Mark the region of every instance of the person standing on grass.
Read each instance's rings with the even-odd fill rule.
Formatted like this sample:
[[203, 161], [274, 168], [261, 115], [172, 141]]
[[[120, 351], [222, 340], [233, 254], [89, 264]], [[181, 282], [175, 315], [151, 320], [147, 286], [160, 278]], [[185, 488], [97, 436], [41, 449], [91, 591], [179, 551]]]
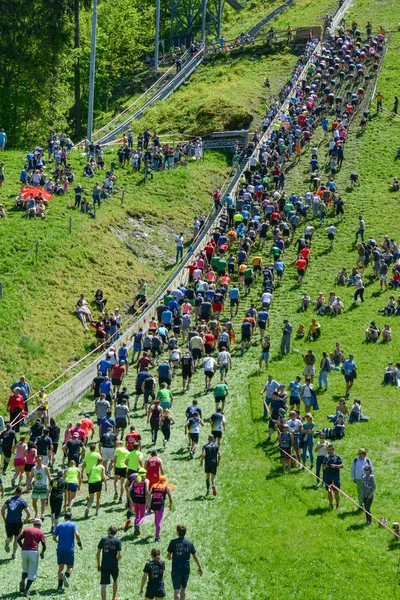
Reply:
[[151, 551], [151, 560], [147, 561], [143, 570], [143, 574], [140, 588], [139, 595], [143, 595], [143, 590], [147, 580], [148, 581], [145, 594], [145, 600], [160, 600], [166, 597], [165, 590], [164, 579], [165, 563], [160, 556], [160, 550], [154, 547]]
[[364, 282], [362, 281], [361, 274], [357, 274], [355, 277], [355, 284], [354, 303], [356, 303], [358, 298], [360, 298], [362, 304], [363, 302], [364, 304], [364, 290], [365, 292]]
[[376, 489], [376, 485], [374, 477], [371, 470], [371, 466], [365, 464], [364, 469], [364, 473], [362, 481], [363, 487], [363, 503], [364, 509], [366, 513], [366, 525], [372, 525], [372, 516], [370, 512], [374, 496], [374, 493]]
[[305, 423], [303, 422], [301, 433], [304, 435], [303, 440], [302, 459], [302, 463], [305, 467], [307, 458], [307, 452], [310, 459], [310, 469], [313, 470], [314, 457], [313, 453], [314, 441], [314, 434], [316, 426], [312, 419], [312, 415], [309, 413], [305, 413]]
[[353, 243], [357, 244], [358, 238], [359, 234], [360, 235], [362, 244], [364, 242], [365, 226], [365, 221], [364, 221], [362, 216], [360, 214], [359, 218], [359, 222], [358, 229], [356, 232], [355, 237], [355, 242]]
[[[323, 462], [324, 457], [328, 455], [328, 445], [325, 434], [321, 432], [319, 435], [319, 440], [316, 445], [315, 448], [317, 456], [316, 463], [316, 475], [318, 479], [320, 479], [320, 475], [321, 469]], [[317, 485], [317, 487], [324, 486], [323, 482], [319, 480]]]
[[22, 531], [17, 540], [18, 545], [22, 548], [22, 575], [18, 590], [27, 597], [31, 596], [30, 588], [37, 576], [39, 561], [39, 542], [41, 545], [41, 550], [40, 557], [43, 561], [46, 548], [46, 542], [44, 534], [41, 528], [42, 524], [42, 520], [35, 518], [32, 528], [31, 526]]
[[368, 465], [373, 475], [373, 467], [371, 461], [367, 456], [367, 452], [364, 448], [360, 448], [358, 452], [358, 456], [353, 459], [351, 466], [351, 477], [353, 481], [357, 486], [358, 502], [361, 507], [364, 506], [364, 490], [363, 485], [364, 467]]
[[22, 496], [22, 487], [18, 485], [15, 489], [15, 495], [6, 500], [1, 509], [1, 514], [5, 524], [6, 535], [5, 546], [5, 552], [10, 553], [10, 545], [13, 539], [14, 539], [12, 554], [12, 559], [15, 558], [17, 547], [17, 539], [21, 533], [23, 524], [22, 517], [22, 513], [25, 512], [26, 516], [24, 520], [24, 524], [27, 523], [31, 514], [27, 502]]
[[95, 515], [98, 516], [99, 512], [101, 495], [102, 491], [102, 485], [104, 481], [105, 492], [107, 489], [107, 485], [106, 474], [105, 469], [103, 465], [103, 460], [99, 458], [96, 465], [93, 466], [89, 474], [88, 481], [88, 488], [89, 498], [86, 507], [84, 517], [88, 518], [89, 514], [89, 510], [93, 503], [95, 494], [96, 494], [96, 510]]
[[161, 475], [158, 482], [156, 483], [150, 488], [146, 503], [147, 509], [153, 511], [154, 515], [155, 533], [155, 543], [159, 542], [159, 541], [164, 514], [164, 510], [166, 497], [168, 497], [169, 503], [169, 510], [171, 510], [173, 505], [172, 496], [164, 475]]
[[170, 541], [167, 551], [167, 558], [172, 561], [172, 569], [171, 574], [174, 593], [174, 600], [185, 600], [186, 596], [186, 590], [190, 574], [190, 557], [192, 556], [198, 568], [199, 577], [203, 575], [203, 570], [194, 546], [192, 542], [185, 538], [186, 532], [186, 527], [180, 523], [177, 527], [177, 533], [178, 537]]
[[335, 453], [335, 447], [330, 443], [327, 448], [327, 454], [323, 459], [322, 463], [323, 475], [323, 481], [328, 493], [329, 507], [333, 510], [333, 496], [335, 496], [336, 505], [336, 509], [339, 509], [340, 501], [339, 495], [340, 485], [340, 471], [344, 466], [341, 457]]
[[183, 232], [181, 232], [177, 235], [175, 239], [176, 249], [176, 262], [177, 264], [181, 258], [182, 260], [183, 256], [183, 247], [184, 245]]
[[[294, 450], [296, 455], [299, 468], [301, 462], [299, 440], [299, 436], [303, 425], [301, 420], [297, 416], [297, 411], [291, 410], [289, 414], [289, 419], [285, 422], [288, 426], [288, 431], [292, 434], [293, 438], [292, 451]], [[290, 453], [293, 455], [293, 452]]]
[[106, 600], [107, 594], [107, 587], [111, 582], [111, 577], [113, 581], [112, 600], [117, 600], [118, 581], [119, 573], [119, 564], [122, 554], [122, 547], [121, 540], [115, 536], [119, 528], [112, 526], [108, 530], [108, 535], [102, 538], [98, 544], [97, 549], [97, 568], [101, 575], [100, 583], [101, 587], [101, 600]]
[[378, 91], [377, 95], [376, 96], [376, 102], [377, 106], [376, 111], [378, 113], [383, 111], [383, 105], [382, 107], [384, 97], [381, 92]]
[[346, 384], [346, 397], [350, 397], [350, 391], [352, 387], [357, 376], [357, 366], [355, 362], [354, 363], [354, 358], [353, 354], [349, 354], [349, 358], [343, 360], [342, 368], [342, 372], [344, 376]]
[[287, 319], [283, 320], [284, 325], [282, 335], [280, 350], [282, 355], [284, 356], [290, 352], [291, 336], [293, 331], [293, 327]]
[[292, 457], [291, 455], [294, 442], [293, 434], [289, 431], [289, 427], [287, 423], [283, 424], [282, 432], [278, 427], [278, 437], [277, 439], [280, 450], [282, 466], [283, 473], [286, 473], [286, 468], [289, 474], [291, 470]]
[[[74, 557], [75, 537], [77, 541], [78, 546], [82, 551], [82, 544], [77, 525], [72, 520], [72, 515], [70, 511], [64, 514], [64, 522], [57, 525], [57, 526], [53, 533], [53, 539], [57, 544], [58, 579], [58, 592], [62, 592], [63, 584], [67, 589], [69, 586], [69, 581], [74, 565]], [[65, 565], [67, 567], [64, 573]]]

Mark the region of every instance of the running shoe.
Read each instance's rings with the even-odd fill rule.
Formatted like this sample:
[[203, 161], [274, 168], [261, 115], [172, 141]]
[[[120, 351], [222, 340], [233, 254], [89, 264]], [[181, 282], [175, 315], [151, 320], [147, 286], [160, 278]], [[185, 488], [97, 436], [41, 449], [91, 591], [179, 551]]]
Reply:
[[69, 579], [64, 572], [63, 577], [63, 582], [65, 587], [68, 588], [69, 586]]
[[10, 543], [9, 539], [6, 539], [5, 544], [5, 552], [8, 553], [10, 552]]
[[124, 531], [128, 531], [129, 528], [131, 523], [131, 519], [127, 519], [127, 520], [124, 527]]
[[212, 487], [212, 492], [213, 496], [216, 496], [217, 494], [216, 486], [214, 484]]

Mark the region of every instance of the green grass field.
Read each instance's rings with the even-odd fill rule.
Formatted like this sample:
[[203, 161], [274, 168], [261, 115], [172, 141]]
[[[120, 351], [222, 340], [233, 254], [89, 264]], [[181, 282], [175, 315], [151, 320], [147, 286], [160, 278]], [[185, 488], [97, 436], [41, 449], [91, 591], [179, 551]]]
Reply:
[[[389, 533], [377, 527], [364, 528], [364, 514], [357, 513], [351, 503], [343, 500], [341, 511], [329, 511], [325, 492], [316, 489], [314, 479], [305, 472], [294, 469], [290, 475], [282, 476], [278, 451], [274, 442], [266, 443], [266, 426], [262, 419], [262, 401], [259, 393], [265, 383], [266, 371], [259, 377], [256, 372], [259, 349], [257, 341], [242, 358], [237, 347], [233, 352], [234, 367], [228, 378], [230, 393], [226, 408], [227, 432], [223, 442], [217, 499], [204, 499], [205, 481], [197, 459], [188, 460], [183, 430], [185, 409], [196, 396], [206, 418], [214, 409], [212, 394], [204, 394], [202, 374], [196, 374], [189, 393], [180, 396], [180, 376], [172, 386], [176, 393], [173, 410], [177, 423], [173, 428], [171, 445], [162, 455], [168, 479], [178, 487], [173, 493], [175, 508], [165, 519], [160, 546], [163, 556], [178, 521], [188, 526], [188, 537], [194, 541], [205, 570], [202, 580], [193, 568], [187, 597], [196, 600], [213, 599], [314, 600], [318, 598], [354, 600], [382, 600], [398, 598], [399, 544], [394, 542]], [[386, 233], [396, 238], [400, 230], [396, 221], [398, 196], [387, 191], [392, 177], [399, 174], [399, 163], [394, 158], [398, 144], [399, 122], [385, 115], [374, 117], [374, 104], [371, 109], [372, 118], [364, 135], [358, 136], [358, 119], [352, 126], [346, 148], [345, 161], [337, 180], [347, 206], [333, 252], [329, 252], [326, 232], [318, 227], [312, 249], [312, 260], [301, 289], [297, 284], [293, 267], [288, 267], [281, 288], [276, 292], [271, 314], [272, 359], [269, 370], [277, 380], [286, 384], [304, 369], [299, 352], [282, 359], [278, 355], [282, 319], [288, 317], [295, 328], [302, 321], [308, 327], [313, 313], [299, 313], [301, 293], [306, 290], [314, 300], [320, 290], [327, 296], [334, 287], [334, 277], [341, 266], [353, 267], [356, 257], [353, 242], [359, 213], [365, 217], [367, 235], [373, 235], [379, 242]], [[350, 464], [359, 447], [366, 447], [375, 468], [377, 490], [372, 512], [378, 517], [398, 522], [397, 471], [400, 461], [397, 418], [398, 390], [393, 387], [382, 387], [383, 370], [389, 360], [399, 361], [400, 325], [395, 316], [390, 318], [393, 335], [392, 343], [371, 345], [364, 342], [364, 331], [371, 319], [375, 319], [381, 328], [388, 318], [378, 315], [377, 310], [385, 305], [390, 293], [380, 293], [369, 266], [364, 277], [366, 284], [365, 305], [352, 307], [353, 288], [339, 288], [345, 304], [345, 313], [337, 318], [321, 317], [322, 337], [311, 345], [319, 360], [323, 350], [330, 351], [338, 339], [346, 353], [354, 353], [359, 375], [350, 398], [359, 397], [370, 422], [348, 426], [345, 439], [337, 443], [337, 450], [344, 460], [342, 488], [356, 498], [355, 487], [350, 478]], [[126, 512], [113, 502], [109, 491], [100, 517], [83, 521], [85, 493], [81, 492], [74, 517], [79, 525], [85, 547], [77, 556], [77, 563], [67, 595], [74, 600], [83, 600], [100, 596], [94, 555], [97, 542], [111, 522], [122, 528]], [[147, 522], [143, 527], [143, 538], [136, 540], [120, 531], [123, 542], [120, 595], [123, 600], [137, 598], [142, 568], [152, 546], [154, 526]], [[347, 19], [357, 18], [361, 28], [367, 19], [396, 28], [396, 1], [376, 2], [356, 0]], [[387, 107], [391, 108], [393, 96], [399, 93], [398, 79], [400, 34], [395, 32], [378, 83]], [[330, 375], [329, 391], [318, 396], [320, 410], [314, 417], [318, 428], [329, 426], [326, 416], [334, 411], [338, 397], [346, 391], [342, 374], [335, 372]], [[49, 540], [49, 554], [33, 587], [38, 596], [55, 596], [57, 570], [53, 542]], [[4, 599], [15, 598], [20, 570], [20, 558], [11, 563], [3, 552], [0, 561], [1, 592]], [[309, 154], [305, 153], [297, 166], [290, 171], [287, 187], [305, 192], [309, 176]], [[62, 426], [93, 408], [91, 400], [86, 398], [58, 419]], [[150, 432], [139, 410], [133, 419], [145, 442], [145, 456], [149, 453]], [[360, 174], [361, 187], [348, 191], [349, 175], [354, 169]], [[254, 289], [241, 308], [241, 313], [254, 301], [259, 302], [259, 289]], [[303, 352], [310, 344], [293, 342], [292, 347]], [[173, 598], [168, 569], [166, 598]], [[289, 248], [284, 259], [287, 264], [294, 260], [294, 252]], [[133, 391], [133, 376], [128, 379], [128, 389]], [[44, 530], [48, 533], [50, 521], [46, 517]], [[206, 428], [201, 435], [201, 443], [206, 440]], [[326, 146], [320, 145], [321, 156]]]

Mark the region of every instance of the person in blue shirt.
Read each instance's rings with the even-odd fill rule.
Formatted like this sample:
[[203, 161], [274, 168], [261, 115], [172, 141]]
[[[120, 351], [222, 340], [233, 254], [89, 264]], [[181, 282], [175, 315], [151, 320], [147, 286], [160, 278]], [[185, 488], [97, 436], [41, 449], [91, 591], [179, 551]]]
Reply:
[[27, 184], [27, 176], [28, 178], [27, 171], [27, 165], [24, 165], [23, 169], [21, 171], [20, 177], [19, 179], [22, 184], [25, 185]]
[[111, 355], [107, 354], [105, 359], [103, 359], [99, 362], [98, 367], [98, 372], [99, 370], [102, 374], [104, 376], [108, 375], [109, 370], [110, 370], [112, 365], [109, 359], [110, 359], [110, 356]]
[[161, 319], [163, 324], [169, 331], [171, 328], [171, 324], [173, 315], [171, 311], [172, 310], [166, 310], [161, 314]]
[[233, 313], [233, 307], [236, 307], [235, 317], [237, 315], [239, 306], [240, 298], [240, 293], [238, 288], [236, 284], [234, 284], [232, 288], [229, 290], [230, 306], [230, 315], [232, 319]]
[[288, 387], [288, 391], [290, 395], [289, 401], [291, 410], [295, 405], [297, 410], [300, 410], [300, 403], [301, 377], [297, 376], [295, 380], [290, 382]]
[[276, 261], [274, 265], [276, 273], [276, 277], [279, 283], [280, 283], [283, 276], [283, 273], [285, 269], [285, 265], [286, 266], [284, 262], [278, 259], [278, 261]]
[[354, 380], [357, 376], [357, 368], [356, 364], [353, 359], [354, 358], [352, 354], [350, 354], [348, 359], [345, 359], [343, 362], [342, 372], [345, 378], [346, 384], [346, 397], [349, 397], [350, 393], [350, 389], [353, 387]]
[[162, 383], [166, 383], [168, 387], [168, 389], [170, 389], [171, 381], [171, 370], [170, 366], [168, 362], [164, 362], [159, 364], [158, 369], [159, 385], [161, 386]]
[[108, 411], [106, 415], [106, 416], [101, 419], [100, 420], [99, 424], [100, 430], [99, 428], [100, 435], [101, 435], [109, 430], [115, 432], [116, 428], [116, 423], [114, 419], [113, 420], [111, 411]]
[[118, 353], [118, 359], [120, 365], [124, 360], [126, 372], [128, 372], [128, 351], [127, 346], [125, 341], [122, 346], [122, 347], [119, 348]]
[[[68, 511], [64, 516], [64, 522], [57, 525], [57, 526], [53, 534], [53, 539], [57, 544], [58, 579], [58, 592], [62, 591], [63, 584], [67, 589], [69, 586], [69, 581], [74, 565], [74, 556], [75, 538], [76, 538], [79, 549], [83, 548], [77, 524], [72, 521], [72, 514]], [[64, 573], [65, 566], [66, 568]]]
[[15, 489], [15, 495], [7, 499], [3, 505], [1, 510], [1, 514], [5, 522], [6, 535], [5, 550], [8, 554], [10, 550], [10, 544], [14, 537], [14, 543], [12, 553], [12, 558], [15, 558], [15, 554], [17, 549], [17, 539], [21, 532], [23, 524], [22, 518], [22, 514], [25, 510], [26, 516], [24, 523], [27, 523], [31, 514], [29, 509], [28, 504], [24, 498], [22, 498], [22, 487], [18, 485]]
[[101, 394], [105, 394], [106, 395], [106, 399], [110, 402], [112, 398], [112, 383], [107, 375], [105, 377], [104, 381], [100, 384], [99, 388]]
[[1, 129], [0, 132], [0, 150], [3, 151], [7, 142], [7, 135], [4, 130], [5, 129]]
[[179, 310], [179, 306], [178, 302], [174, 299], [170, 301], [168, 305], [169, 311], [165, 311], [161, 314], [164, 315], [165, 312], [167, 312], [171, 311], [173, 315], [175, 317]]

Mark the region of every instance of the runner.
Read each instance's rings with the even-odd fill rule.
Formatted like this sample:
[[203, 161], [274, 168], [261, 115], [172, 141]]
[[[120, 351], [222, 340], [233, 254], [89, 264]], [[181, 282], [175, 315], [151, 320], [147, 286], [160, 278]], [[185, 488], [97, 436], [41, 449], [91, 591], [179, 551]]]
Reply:
[[116, 434], [117, 438], [120, 430], [121, 431], [121, 435], [120, 439], [123, 440], [125, 430], [130, 422], [130, 409], [127, 405], [127, 399], [119, 397], [115, 410]]
[[108, 463], [110, 460], [110, 468], [111, 470], [114, 463], [115, 447], [117, 438], [116, 436], [109, 427], [103, 435], [101, 435], [99, 443], [99, 450], [101, 454], [103, 461], [103, 468], [105, 469], [106, 475], [111, 476], [110, 471], [108, 468]]
[[193, 459], [198, 444], [200, 427], [201, 426], [205, 427], [202, 419], [196, 410], [191, 417], [189, 417], [185, 425], [185, 435], [189, 432], [189, 456]]
[[217, 441], [218, 447], [220, 446], [222, 437], [222, 432], [225, 432], [226, 428], [226, 420], [223, 414], [222, 407], [217, 407], [215, 413], [211, 416], [209, 420], [211, 427], [211, 431], [214, 438]]
[[261, 342], [261, 353], [259, 358], [258, 373], [259, 375], [261, 372], [263, 362], [265, 363], [267, 371], [269, 367], [270, 347], [270, 339], [269, 335], [264, 337], [266, 338], [262, 337]]
[[[22, 525], [27, 523], [31, 514], [27, 502], [22, 496], [22, 488], [19, 484], [15, 489], [15, 495], [6, 500], [3, 505], [1, 510], [1, 514], [5, 524], [6, 535], [5, 548], [6, 553], [10, 553], [10, 545], [14, 537], [14, 540], [12, 554], [12, 559], [15, 559], [17, 547], [17, 540], [22, 530]], [[23, 522], [22, 520], [22, 513], [24, 512], [27, 514]]]
[[165, 562], [160, 557], [160, 550], [154, 547], [151, 551], [151, 560], [147, 561], [144, 568], [140, 588], [139, 595], [143, 595], [143, 590], [147, 580], [148, 580], [145, 595], [145, 600], [160, 600], [166, 596], [164, 582]]
[[51, 512], [51, 531], [52, 533], [58, 524], [58, 520], [62, 510], [64, 494], [67, 488], [67, 483], [64, 478], [64, 473], [62, 469], [57, 470], [57, 476], [50, 481], [49, 490], [49, 500]]
[[226, 396], [227, 398], [229, 392], [227, 383], [220, 383], [215, 386], [214, 391], [214, 395], [216, 407], [216, 410], [221, 404], [222, 412], [223, 413], [224, 411], [225, 404]]
[[125, 444], [128, 450], [132, 452], [134, 444], [137, 443], [139, 447], [139, 451], [140, 450], [142, 449], [141, 444], [141, 435], [136, 430], [134, 425], [130, 425], [130, 432], [126, 435], [125, 440]]
[[216, 370], [216, 363], [215, 359], [211, 356], [208, 356], [203, 359], [203, 364], [205, 379], [205, 392], [209, 392], [211, 388], [211, 382]]
[[166, 408], [163, 412], [161, 419], [161, 430], [164, 438], [163, 441], [163, 447], [166, 448], [168, 443], [170, 440], [171, 425], [175, 425], [175, 420], [173, 419], [172, 414], [170, 410]]
[[174, 600], [184, 600], [186, 596], [186, 590], [190, 574], [190, 558], [192, 555], [197, 565], [199, 575], [203, 576], [203, 570], [194, 546], [192, 542], [185, 538], [186, 532], [186, 527], [181, 524], [177, 526], [177, 533], [178, 537], [170, 541], [167, 551], [167, 556], [168, 560], [172, 560], [172, 569], [171, 574], [174, 591]]
[[39, 561], [39, 543], [41, 543], [41, 551], [40, 556], [43, 560], [46, 549], [46, 542], [44, 534], [41, 529], [42, 523], [41, 519], [35, 518], [32, 528], [31, 526], [22, 531], [17, 540], [18, 545], [22, 548], [22, 575], [18, 590], [27, 597], [31, 596], [30, 588], [37, 576]]
[[108, 530], [108, 535], [102, 538], [101, 539], [97, 547], [97, 568], [101, 575], [100, 583], [101, 587], [101, 599], [106, 600], [107, 592], [107, 587], [111, 582], [111, 577], [113, 581], [112, 599], [117, 600], [118, 581], [119, 571], [119, 563], [122, 553], [122, 546], [120, 538], [115, 537], [118, 530], [117, 526], [111, 526]]
[[42, 458], [38, 455], [35, 465], [32, 470], [32, 478], [33, 482], [32, 497], [33, 508], [35, 513], [35, 519], [38, 519], [38, 499], [41, 503], [41, 521], [44, 517], [45, 506], [47, 502], [48, 494], [48, 484], [51, 478], [49, 468], [43, 465]]
[[218, 355], [218, 362], [220, 373], [220, 379], [221, 383], [226, 382], [226, 378], [230, 367], [232, 369], [232, 363], [231, 354], [227, 350], [226, 346], [222, 346], [220, 351]]
[[[68, 512], [64, 516], [64, 522], [57, 525], [56, 529], [53, 533], [53, 539], [57, 544], [58, 581], [58, 592], [62, 592], [63, 584], [67, 589], [69, 586], [69, 581], [74, 565], [74, 555], [75, 537], [77, 541], [78, 547], [82, 550], [82, 544], [77, 525], [71, 521], [72, 517], [72, 513]], [[66, 571], [63, 570], [66, 565]]]
[[140, 526], [144, 521], [148, 491], [148, 481], [146, 477], [146, 471], [142, 466], [137, 473], [135, 472], [129, 476], [130, 480], [128, 491], [128, 505], [127, 520], [123, 529], [127, 531], [131, 523], [132, 511], [133, 507], [135, 517], [134, 522], [134, 536], [140, 536]]
[[203, 446], [200, 461], [201, 468], [204, 462], [205, 466], [206, 480], [206, 496], [210, 495], [210, 479], [212, 486], [212, 492], [215, 497], [217, 493], [216, 486], [216, 478], [217, 468], [219, 467], [221, 455], [219, 447], [215, 442], [214, 434], [208, 436], [208, 443]]
[[154, 403], [150, 407], [147, 418], [147, 423], [150, 423], [152, 442], [154, 446], [156, 446], [157, 440], [158, 432], [160, 425], [162, 414], [162, 409], [160, 405], [160, 400], [156, 399]]
[[64, 477], [67, 484], [67, 492], [65, 495], [65, 501], [64, 510], [67, 510], [67, 497], [68, 499], [68, 511], [71, 512], [74, 504], [77, 492], [80, 490], [81, 484], [81, 474], [74, 460], [71, 460], [68, 467], [64, 473]]
[[146, 469], [146, 477], [149, 483], [149, 489], [159, 481], [161, 475], [164, 475], [164, 471], [162, 462], [160, 458], [159, 458], [155, 449], [151, 450], [151, 455], [145, 462], [144, 468]]
[[148, 510], [152, 510], [154, 513], [155, 535], [155, 543], [159, 542], [159, 540], [164, 513], [165, 500], [168, 496], [169, 504], [169, 510], [172, 510], [173, 503], [170, 490], [166, 482], [166, 477], [160, 474], [159, 481], [150, 487], [146, 505]]
[[114, 500], [118, 499], [118, 493], [117, 489], [118, 485], [118, 481], [120, 481], [120, 488], [119, 503], [122, 503], [123, 499], [123, 494], [124, 482], [126, 478], [127, 471], [127, 467], [126, 462], [130, 454], [128, 449], [124, 447], [123, 441], [117, 441], [116, 444], [114, 462]]
[[19, 480], [17, 485], [22, 485], [25, 463], [25, 456], [27, 452], [28, 447], [25, 442], [26, 438], [25, 436], [21, 436], [19, 442], [13, 447], [12, 451], [15, 455], [14, 460], [14, 466], [15, 472], [11, 482], [11, 486], [15, 488], [17, 477]]
[[182, 392], [185, 393], [185, 391], [189, 390], [190, 385], [194, 370], [194, 361], [189, 349], [188, 348], [183, 356], [181, 361], [182, 369]]
[[83, 458], [83, 461], [81, 469], [81, 478], [83, 478], [84, 471], [89, 479], [89, 474], [93, 466], [97, 464], [99, 458], [101, 458], [101, 454], [98, 452], [96, 452], [96, 445], [92, 443], [89, 447], [89, 451], [86, 452]]
[[88, 482], [89, 484], [88, 488], [89, 496], [85, 511], [85, 518], [88, 518], [89, 514], [89, 510], [93, 503], [95, 494], [96, 494], [96, 509], [95, 516], [98, 516], [99, 512], [100, 502], [102, 490], [102, 485], [104, 481], [104, 490], [107, 491], [107, 485], [106, 474], [105, 469], [103, 465], [103, 459], [99, 458], [96, 465], [93, 466], [89, 474]]

